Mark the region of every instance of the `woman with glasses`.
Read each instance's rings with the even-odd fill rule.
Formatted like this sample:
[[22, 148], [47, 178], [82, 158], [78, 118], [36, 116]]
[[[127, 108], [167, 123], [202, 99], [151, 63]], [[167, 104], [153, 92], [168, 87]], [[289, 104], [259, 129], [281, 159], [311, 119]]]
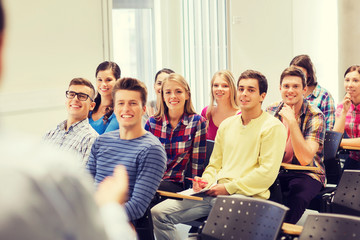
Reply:
[[160, 183], [159, 190], [175, 192], [181, 191], [185, 189], [184, 180], [185, 170], [187, 170], [187, 166], [191, 167], [191, 173], [192, 177], [201, 176], [204, 169], [204, 162], [206, 155], [206, 120], [196, 113], [192, 104], [190, 89], [188, 84], [184, 78], [180, 75], [175, 73], [170, 73], [163, 81], [161, 89], [161, 99], [159, 108], [155, 115], [149, 118], [145, 125], [145, 129], [152, 133], [158, 138], [165, 148], [167, 155], [167, 167], [162, 182]]
[[231, 72], [227, 70], [222, 70], [215, 73], [211, 81], [211, 100], [209, 106], [207, 106], [202, 110], [201, 114], [207, 121], [207, 139], [211, 140], [215, 140], [216, 133], [221, 122], [227, 118], [236, 114], [240, 114], [239, 108], [236, 97], [236, 90], [234, 78]]
[[[346, 93], [342, 102], [337, 106], [336, 113], [336, 118], [334, 127], [334, 131], [345, 133], [350, 137], [342, 139], [341, 145], [344, 145], [356, 147], [360, 147], [360, 65], [354, 65], [349, 67], [346, 71], [344, 75], [344, 85]], [[345, 160], [344, 169], [360, 169], [360, 151], [350, 151], [349, 157]]]
[[108, 61], [103, 62], [97, 67], [95, 77], [96, 75], [96, 82], [97, 94], [94, 100], [96, 104], [94, 109], [89, 115], [89, 122], [92, 127], [100, 134], [118, 129], [119, 129], [119, 125], [113, 112], [113, 107], [112, 90], [115, 83], [117, 79], [120, 79], [121, 71], [119, 67], [116, 63]]

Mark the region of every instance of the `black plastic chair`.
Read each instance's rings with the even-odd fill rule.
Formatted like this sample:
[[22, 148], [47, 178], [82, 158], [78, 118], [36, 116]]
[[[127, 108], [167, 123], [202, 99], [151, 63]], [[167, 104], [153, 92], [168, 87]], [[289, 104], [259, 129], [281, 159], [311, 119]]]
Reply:
[[211, 239], [224, 239], [229, 240], [234, 239], [238, 240], [241, 239], [266, 240], [277, 239], [278, 235], [288, 208], [272, 201], [265, 200], [242, 196], [219, 196], [216, 201], [204, 226], [199, 238], [204, 240]]
[[[330, 206], [329, 210], [333, 213], [348, 214], [346, 215], [360, 216], [360, 170], [344, 170], [336, 191], [335, 192], [329, 204]], [[360, 234], [359, 237], [360, 240]]]
[[322, 213], [318, 214], [309, 214], [304, 224], [304, 227], [299, 237], [299, 240], [312, 240], [316, 239], [333, 240], [350, 240], [360, 239], [360, 218], [341, 214], [335, 214]]
[[[215, 142], [212, 140], [206, 140], [206, 157], [204, 163], [204, 169], [209, 163], [209, 162], [214, 146]], [[187, 166], [187, 168], [184, 175], [186, 176], [184, 177], [195, 177], [193, 176], [192, 175], [192, 167], [190, 162]], [[185, 188], [187, 189], [192, 187], [192, 181], [186, 179], [184, 180], [185, 184]]]
[[138, 237], [139, 240], [155, 240], [153, 229], [153, 223], [150, 208], [148, 208], [144, 214], [144, 216], [134, 221], [134, 226], [137, 233]]
[[326, 208], [324, 199], [324, 195], [332, 192], [336, 190], [336, 185], [338, 184], [342, 174], [341, 164], [340, 160], [338, 156], [338, 151], [342, 138], [343, 134], [338, 132], [332, 131], [326, 131], [324, 142], [324, 149], [323, 147], [324, 155], [324, 161], [327, 184], [319, 193], [310, 203], [308, 207], [310, 209], [316, 210], [320, 212], [326, 212]]
[[340, 160], [338, 157], [338, 151], [342, 138], [343, 134], [338, 132], [332, 131], [326, 131], [324, 142], [324, 162], [326, 173], [327, 183], [332, 184], [338, 184], [339, 181], [341, 177], [342, 171], [341, 167]]

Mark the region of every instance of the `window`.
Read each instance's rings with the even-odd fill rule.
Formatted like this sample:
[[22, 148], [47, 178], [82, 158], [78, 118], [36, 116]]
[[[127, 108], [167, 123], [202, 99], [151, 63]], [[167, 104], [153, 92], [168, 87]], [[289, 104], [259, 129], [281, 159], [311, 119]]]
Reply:
[[[154, 37], [153, 10], [153, 0], [128, 1], [120, 0], [113, 0], [112, 17], [112, 48], [113, 60], [118, 63], [122, 71], [122, 76], [134, 77], [144, 82], [148, 88], [153, 85], [153, 79], [156, 63]], [[153, 92], [149, 90], [149, 95]]]
[[210, 84], [213, 74], [219, 70], [228, 69], [227, 44], [227, 27], [226, 0], [201, 0], [197, 1], [189, 0], [182, 0], [183, 33], [184, 75], [189, 82], [194, 97], [192, 99], [194, 102], [195, 107], [198, 112], [209, 103], [210, 95]]

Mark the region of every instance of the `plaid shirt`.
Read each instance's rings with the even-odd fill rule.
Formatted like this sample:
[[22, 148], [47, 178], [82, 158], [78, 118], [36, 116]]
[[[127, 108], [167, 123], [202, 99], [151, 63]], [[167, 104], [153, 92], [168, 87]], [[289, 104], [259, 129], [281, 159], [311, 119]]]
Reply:
[[[351, 138], [359, 138], [360, 136], [360, 105], [355, 106], [354, 104], [351, 104], [349, 110], [346, 115], [345, 123], [345, 127], [344, 129], [347, 135]], [[357, 161], [360, 161], [360, 152], [358, 151], [350, 151], [350, 153], [349, 157]], [[336, 113], [336, 117], [340, 117], [342, 109], [343, 109], [343, 105], [342, 103], [337, 106]]]
[[154, 117], [149, 118], [144, 128], [158, 137], [160, 141], [165, 148], [167, 155], [167, 167], [163, 179], [164, 179], [176, 182], [184, 182], [184, 173], [188, 164], [192, 163], [192, 176], [201, 176], [204, 169], [204, 162], [206, 155], [206, 120], [201, 116], [196, 114], [190, 115], [184, 114], [177, 126], [173, 129], [165, 113], [162, 119], [157, 121]]
[[313, 92], [306, 97], [306, 99], [312, 105], [320, 109], [323, 113], [325, 118], [326, 124], [326, 130], [332, 130], [333, 127], [335, 122], [335, 103], [333, 98], [329, 92], [318, 84], [317, 85]]
[[[315, 172], [316, 173], [305, 171], [307, 172], [303, 172], [316, 180], [320, 181], [324, 186], [326, 182], [325, 172], [325, 168], [323, 162], [323, 146], [325, 134], [325, 125], [324, 116], [322, 112], [318, 109], [309, 104], [307, 100], [304, 99], [303, 105], [301, 107], [300, 112], [300, 116], [298, 120], [299, 127], [306, 141], [307, 140], [311, 140], [315, 141], [319, 144], [319, 148], [314, 157], [312, 162], [307, 166], [315, 166], [321, 169]], [[282, 117], [278, 114], [283, 105], [283, 101], [279, 103], [275, 103], [269, 106], [266, 111], [273, 115], [282, 121]], [[301, 165], [295, 155], [292, 160], [292, 164], [296, 164]]]
[[90, 154], [91, 148], [98, 134], [91, 126], [87, 118], [74, 124], [69, 127], [68, 131], [64, 130], [66, 129], [67, 120], [62, 122], [54, 129], [48, 132], [43, 138], [44, 141], [51, 143], [57, 146], [61, 149], [74, 152], [80, 155], [83, 164], [86, 165]]

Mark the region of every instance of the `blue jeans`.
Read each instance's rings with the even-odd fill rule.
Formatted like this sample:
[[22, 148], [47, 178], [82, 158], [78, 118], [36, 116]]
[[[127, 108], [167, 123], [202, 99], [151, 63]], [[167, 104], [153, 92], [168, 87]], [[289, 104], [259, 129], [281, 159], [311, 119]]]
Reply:
[[195, 220], [204, 216], [208, 216], [216, 200], [216, 197], [204, 196], [203, 201], [191, 200], [183, 199], [185, 200], [178, 200], [168, 199], [158, 204], [151, 209], [154, 227], [154, 232], [157, 240], [176, 240], [181, 239], [176, 229], [175, 225], [179, 223], [183, 223]]

